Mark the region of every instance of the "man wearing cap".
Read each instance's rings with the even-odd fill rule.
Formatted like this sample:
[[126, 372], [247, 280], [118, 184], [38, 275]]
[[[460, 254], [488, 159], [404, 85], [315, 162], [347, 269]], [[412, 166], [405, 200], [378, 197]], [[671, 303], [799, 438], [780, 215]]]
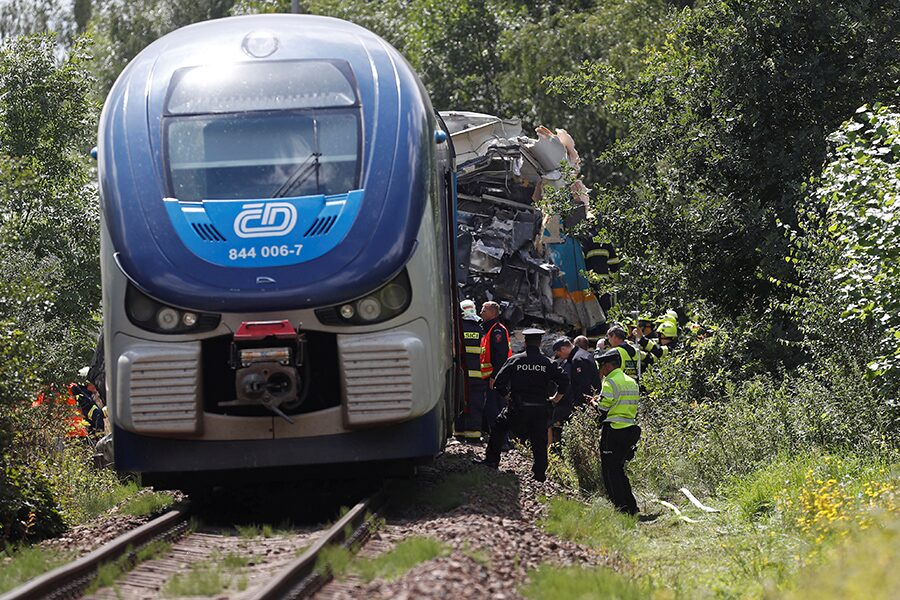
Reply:
[[596, 364], [591, 353], [576, 346], [567, 338], [559, 338], [553, 345], [553, 349], [557, 357], [563, 361], [563, 369], [568, 375], [570, 379], [570, 385], [562, 400], [554, 409], [552, 419], [552, 425], [550, 434], [554, 442], [558, 442], [561, 438], [561, 429], [563, 425], [570, 417], [574, 409], [585, 404], [595, 391], [600, 389], [601, 383]]
[[454, 434], [460, 441], [469, 442], [476, 442], [480, 440], [485, 397], [488, 386], [487, 380], [482, 378], [480, 362], [483, 333], [481, 325], [481, 320], [476, 313], [476, 305], [474, 301], [466, 299], [459, 303], [462, 314], [461, 322], [465, 355], [467, 396], [466, 403], [461, 413], [457, 416], [454, 426]]
[[499, 370], [512, 355], [510, 347], [510, 337], [507, 329], [500, 321], [500, 306], [496, 302], [488, 301], [483, 303], [480, 315], [483, 320], [484, 336], [481, 341], [480, 366], [482, 378], [488, 382], [488, 388], [485, 393], [485, 402], [482, 423], [482, 431], [489, 433], [504, 405], [502, 398], [494, 392], [494, 381]]
[[[531, 443], [534, 460], [533, 476], [536, 481], [545, 481], [548, 461], [547, 454], [547, 430], [549, 403], [558, 401], [569, 387], [569, 380], [562, 368], [543, 354], [540, 349], [540, 343], [544, 332], [539, 329], [528, 329], [523, 332], [525, 339], [525, 351], [514, 355], [506, 362], [497, 374], [494, 389], [501, 397], [509, 396], [509, 402], [496, 421], [490, 435], [485, 457], [481, 464], [494, 468], [499, 466], [501, 449], [510, 431], [527, 438]], [[556, 384], [557, 392], [553, 398], [547, 398], [551, 381]]]
[[600, 444], [602, 477], [609, 499], [619, 511], [634, 515], [639, 512], [625, 469], [625, 463], [633, 458], [641, 433], [640, 427], [636, 423], [637, 411], [639, 400], [638, 383], [621, 369], [621, 358], [618, 350], [610, 349], [597, 357], [601, 374], [604, 378], [599, 399], [593, 402], [601, 414], [602, 424]]

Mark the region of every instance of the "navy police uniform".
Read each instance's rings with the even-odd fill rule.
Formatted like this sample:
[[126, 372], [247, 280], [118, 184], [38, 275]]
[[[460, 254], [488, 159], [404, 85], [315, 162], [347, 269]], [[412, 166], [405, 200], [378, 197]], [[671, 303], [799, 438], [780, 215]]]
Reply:
[[488, 444], [484, 464], [493, 467], [498, 467], [502, 445], [511, 431], [530, 440], [534, 458], [533, 472], [535, 480], [544, 481], [548, 462], [547, 453], [547, 429], [550, 407], [548, 396], [551, 381], [556, 384], [558, 392], [564, 394], [569, 386], [569, 379], [561, 367], [543, 354], [537, 345], [532, 346], [527, 343], [535, 338], [539, 341], [544, 332], [538, 329], [529, 329], [524, 332], [526, 339], [526, 350], [508, 359], [495, 378], [494, 389], [501, 397], [509, 396], [510, 400], [495, 422]]
[[553, 422], [561, 425], [568, 421], [574, 409], [587, 403], [586, 397], [591, 397], [595, 390], [599, 391], [601, 387], [601, 381], [595, 360], [592, 353], [575, 346], [562, 366], [569, 376], [571, 384], [563, 398], [555, 408], [553, 412]]

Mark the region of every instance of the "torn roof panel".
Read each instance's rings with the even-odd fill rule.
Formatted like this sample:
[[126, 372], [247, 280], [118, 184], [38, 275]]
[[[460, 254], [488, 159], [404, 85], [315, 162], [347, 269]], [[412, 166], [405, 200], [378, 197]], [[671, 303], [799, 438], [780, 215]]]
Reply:
[[543, 215], [537, 203], [546, 184], [560, 189], [568, 184], [562, 168], [566, 163], [577, 171], [580, 161], [573, 138], [563, 129], [554, 131], [542, 126], [535, 129], [535, 138], [524, 136], [520, 120], [473, 112], [441, 111], [456, 150], [459, 218], [461, 268], [469, 267], [466, 276], [459, 278], [464, 296], [478, 301], [493, 300], [500, 302], [507, 325], [515, 326], [521, 321], [589, 328], [604, 319], [603, 312], [588, 286], [569, 290], [567, 286], [556, 289], [566, 275], [552, 259], [549, 247], [566, 241], [565, 231], [575, 224], [569, 221], [584, 220], [589, 191], [579, 180], [570, 186], [574, 202], [580, 210], [574, 210], [564, 220], [555, 215]]

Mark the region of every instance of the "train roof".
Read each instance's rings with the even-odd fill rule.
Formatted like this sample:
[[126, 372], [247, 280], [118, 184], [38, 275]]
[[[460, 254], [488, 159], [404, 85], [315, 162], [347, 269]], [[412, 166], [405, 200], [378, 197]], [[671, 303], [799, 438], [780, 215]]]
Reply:
[[[143, 50], [123, 71], [107, 98], [101, 118], [98, 151], [103, 214], [118, 265], [136, 286], [162, 301], [199, 310], [259, 312], [334, 304], [368, 292], [393, 277], [410, 258], [430, 191], [434, 151], [434, 114], [421, 82], [400, 54], [382, 39], [358, 25], [327, 17], [282, 14], [235, 17], [194, 24], [166, 35]], [[359, 129], [358, 176], [352, 189], [333, 189], [270, 202], [270, 197], [204, 198], [202, 191], [187, 193], [176, 178], [172, 164], [189, 165], [191, 152], [172, 149], [170, 127], [174, 121], [212, 123], [216, 115], [270, 115], [285, 111], [325, 119], [328, 114], [355, 114]], [[295, 256], [258, 256], [231, 264], [226, 256], [241, 244], [245, 247], [304, 247]], [[216, 83], [222, 72], [239, 73], [237, 87]], [[313, 151], [317, 181], [320, 163], [327, 153]], [[266, 94], [244, 94], [262, 87], [271, 88]]]

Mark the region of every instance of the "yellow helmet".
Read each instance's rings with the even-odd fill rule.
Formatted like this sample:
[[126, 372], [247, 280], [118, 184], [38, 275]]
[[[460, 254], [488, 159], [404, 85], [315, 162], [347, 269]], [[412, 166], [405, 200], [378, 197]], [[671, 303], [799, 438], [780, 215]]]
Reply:
[[657, 329], [657, 333], [662, 337], [673, 338], [677, 338], [677, 324], [672, 321], [666, 320], [661, 323]]

